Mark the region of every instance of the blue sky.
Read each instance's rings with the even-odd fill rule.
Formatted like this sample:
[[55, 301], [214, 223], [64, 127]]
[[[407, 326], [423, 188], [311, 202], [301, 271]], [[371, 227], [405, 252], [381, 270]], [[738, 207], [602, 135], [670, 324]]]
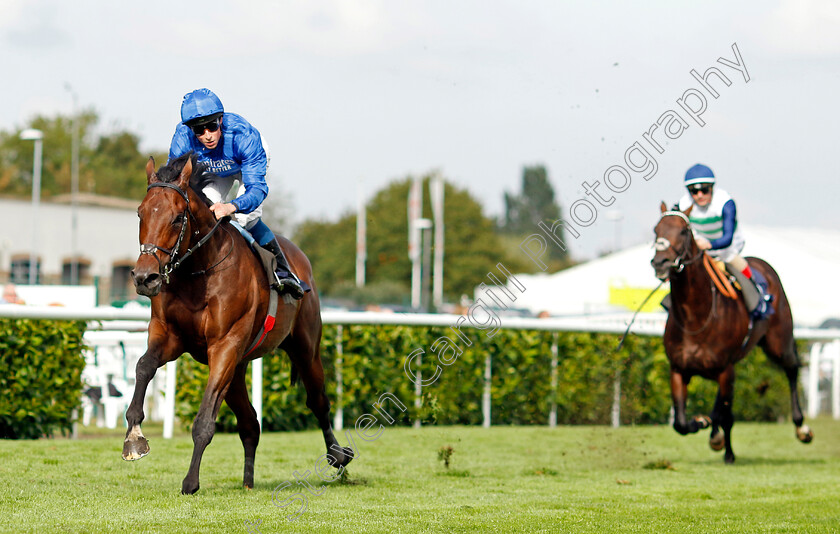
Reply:
[[[482, 201], [489, 216], [502, 214], [504, 192], [518, 190], [522, 165], [545, 164], [564, 209], [585, 196], [583, 181], [603, 180], [604, 171], [623, 161], [625, 151], [667, 110], [679, 110], [676, 100], [699, 83], [689, 74], [716, 65], [732, 77], [730, 87], [718, 86], [720, 98], [708, 100], [704, 127], [693, 123], [657, 155], [658, 171], [650, 180], [635, 179], [571, 244], [572, 253], [583, 258], [612, 247], [617, 238], [624, 246], [650, 239], [660, 200], [677, 201], [685, 169], [700, 161], [710, 166], [737, 201], [742, 224], [837, 228], [840, 220], [833, 198], [837, 197], [837, 98], [840, 88], [840, 5], [827, 1], [669, 2], [333, 1], [147, 2], [132, 4], [94, 0], [83, 2], [3, 0], [0, 4], [0, 70], [5, 73], [0, 106], [0, 129], [20, 128], [35, 114], [68, 113], [73, 107], [68, 82], [83, 106], [97, 109], [105, 129], [126, 128], [139, 134], [144, 150], [166, 150], [176, 123], [182, 95], [197, 87], [210, 87], [221, 97], [227, 109], [244, 115], [261, 130], [272, 150], [271, 193], [290, 196], [295, 220], [316, 216], [333, 219], [354, 208], [360, 181], [368, 195], [394, 179], [435, 170]], [[736, 42], [751, 80], [717, 63], [719, 57], [734, 59], [732, 44]]]

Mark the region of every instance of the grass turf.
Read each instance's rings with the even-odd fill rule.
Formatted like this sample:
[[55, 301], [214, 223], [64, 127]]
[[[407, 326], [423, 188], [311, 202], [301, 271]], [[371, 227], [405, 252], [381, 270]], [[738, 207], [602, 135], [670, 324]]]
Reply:
[[[187, 434], [163, 441], [159, 426], [147, 428], [152, 454], [137, 462], [124, 462], [120, 458], [123, 431], [74, 440], [0, 441], [0, 532], [250, 532], [270, 533], [289, 532], [623, 532], [840, 532], [840, 422], [820, 418], [810, 422], [816, 437], [810, 446], [796, 442], [792, 424], [736, 424], [734, 431], [735, 466], [728, 466], [707, 445], [708, 432], [682, 438], [669, 427], [558, 427], [496, 427], [489, 429], [466, 427], [386, 428], [377, 441], [366, 442], [354, 437], [358, 452], [345, 480], [327, 484], [320, 496], [309, 495], [300, 485], [278, 492], [278, 502], [299, 492], [307, 495], [308, 509], [291, 523], [285, 518], [297, 510], [297, 502], [283, 510], [271, 504], [273, 488], [309, 470], [312, 486], [321, 485], [313, 471], [316, 460], [324, 451], [320, 432], [263, 434], [257, 455], [256, 486], [251, 492], [240, 487], [244, 455], [237, 435], [217, 434], [205, 453], [201, 473], [201, 490], [194, 496], [180, 495], [180, 485], [191, 458], [192, 442]], [[439, 449], [453, 447], [449, 470], [438, 459]]]

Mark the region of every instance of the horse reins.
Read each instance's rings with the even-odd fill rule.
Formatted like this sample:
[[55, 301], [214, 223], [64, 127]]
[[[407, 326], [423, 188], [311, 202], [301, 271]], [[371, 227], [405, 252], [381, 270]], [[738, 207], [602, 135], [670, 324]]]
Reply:
[[717, 268], [708, 254], [704, 255], [704, 266], [709, 274], [718, 290], [725, 296], [731, 299], [737, 299], [737, 295], [735, 290], [728, 278]]
[[[676, 269], [679, 274], [687, 265], [690, 265], [696, 262], [702, 258], [704, 253], [702, 250], [695, 256], [686, 261], [682, 261], [683, 257], [688, 254], [688, 249], [678, 253], [677, 257], [673, 261], [672, 267]], [[676, 216], [686, 221], [687, 229], [691, 233], [691, 224], [689, 218], [683, 213], [679, 211], [673, 210], [671, 211], [662, 212], [660, 219], [668, 216]], [[667, 250], [667, 248], [674, 248], [672, 244], [666, 238], [658, 237], [654, 244], [657, 250]], [[665, 243], [667, 243], [667, 247], [660, 248]]]
[[[165, 283], [169, 283], [169, 275], [197, 250], [209, 240], [223, 221], [230, 218], [227, 216], [219, 219], [208, 233], [197, 242], [195, 246], [188, 249], [181, 258], [176, 260], [186, 229], [187, 215], [197, 222], [197, 220], [190, 210], [190, 202], [187, 193], [177, 186], [167, 182], [155, 182], [147, 186], [147, 192], [154, 187], [165, 187], [174, 190], [180, 194], [187, 204], [182, 216], [181, 227], [178, 238], [174, 246], [170, 249], [147, 243], [141, 245], [141, 255], [147, 254], [153, 256], [159, 264], [159, 270], [164, 279]], [[170, 256], [170, 260], [164, 266], [156, 253], [157, 249]], [[229, 256], [233, 246], [227, 255], [214, 265], [207, 269], [192, 274], [202, 274], [217, 266]]]
[[[701, 327], [696, 330], [688, 330], [679, 321], [675, 313], [671, 315], [677, 325], [681, 330], [689, 335], [694, 335], [699, 333], [706, 329], [715, 315], [716, 309], [716, 293], [719, 283], [715, 276], [709, 273], [711, 279], [712, 305], [709, 314]], [[682, 261], [682, 257], [688, 254], [689, 250], [683, 250], [675, 259], [672, 266], [679, 273], [683, 271], [686, 265], [690, 265], [702, 259], [705, 267], [715, 267], [710, 265], [711, 258], [705, 251], [700, 250], [698, 254], [686, 261]], [[662, 212], [660, 219], [669, 216], [677, 216], [686, 222], [686, 230], [691, 233], [691, 223], [687, 215], [680, 211], [676, 210]], [[661, 239], [667, 242], [670, 247], [674, 249], [673, 245], [664, 238], [657, 238], [656, 243], [658, 247]], [[723, 288], [719, 288], [724, 295], [729, 296], [727, 291]]]

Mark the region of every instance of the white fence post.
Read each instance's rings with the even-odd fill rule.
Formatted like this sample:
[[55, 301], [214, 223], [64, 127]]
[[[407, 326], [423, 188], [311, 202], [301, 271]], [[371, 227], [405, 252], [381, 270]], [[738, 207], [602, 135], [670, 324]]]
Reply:
[[557, 404], [556, 400], [558, 388], [558, 341], [559, 335], [557, 332], [553, 332], [552, 336], [551, 355], [551, 406], [549, 416], [549, 427], [554, 429], [557, 425]]
[[420, 369], [422, 365], [422, 351], [416, 356], [418, 369], [416, 373], [416, 378], [414, 392], [415, 396], [414, 405], [417, 412], [417, 417], [413, 424], [413, 428], [420, 428], [421, 424], [419, 412], [422, 404], [422, 372]]
[[823, 344], [821, 343], [813, 343], [809, 357], [808, 390], [808, 418], [814, 418], [818, 416], [820, 408], [819, 381], [820, 376], [820, 362]]
[[840, 419], [840, 340], [835, 340], [828, 345], [831, 347], [832, 375], [832, 415], [835, 420]]
[[491, 425], [491, 396], [492, 374], [492, 362], [490, 354], [487, 354], [485, 361], [484, 387], [482, 407], [483, 415], [483, 427], [488, 429]]
[[338, 431], [343, 430], [343, 340], [343, 325], [339, 324], [336, 329], [336, 356], [335, 365], [336, 387], [336, 409], [334, 417], [333, 428]]
[[167, 363], [165, 367], [166, 371], [165, 398], [164, 420], [163, 433], [163, 438], [168, 439], [173, 438], [173, 432], [175, 412], [176, 375], [177, 367], [177, 359]]
[[621, 391], [621, 370], [620, 368], [615, 372], [613, 397], [612, 414], [612, 427], [617, 429], [620, 425], [620, 413]]
[[262, 430], [263, 408], [263, 361], [261, 357], [252, 361], [252, 374], [251, 397], [251, 402], [256, 414], [260, 430]]

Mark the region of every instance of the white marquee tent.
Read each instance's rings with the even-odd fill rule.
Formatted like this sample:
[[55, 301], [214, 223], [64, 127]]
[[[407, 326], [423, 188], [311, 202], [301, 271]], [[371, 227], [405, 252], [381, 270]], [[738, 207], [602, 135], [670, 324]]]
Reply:
[[[761, 257], [773, 266], [779, 274], [792, 307], [795, 323], [799, 326], [816, 327], [829, 318], [840, 318], [840, 285], [833, 278], [840, 270], [840, 231], [817, 229], [745, 226], [741, 228], [747, 242], [743, 255]], [[646, 294], [659, 284], [649, 263], [654, 253], [651, 244], [643, 244], [626, 249], [553, 274], [515, 275], [527, 290], [516, 300], [516, 307], [528, 309], [535, 314], [545, 311], [553, 315], [588, 315], [628, 310], [610, 303], [611, 289], [621, 288], [644, 289]]]

